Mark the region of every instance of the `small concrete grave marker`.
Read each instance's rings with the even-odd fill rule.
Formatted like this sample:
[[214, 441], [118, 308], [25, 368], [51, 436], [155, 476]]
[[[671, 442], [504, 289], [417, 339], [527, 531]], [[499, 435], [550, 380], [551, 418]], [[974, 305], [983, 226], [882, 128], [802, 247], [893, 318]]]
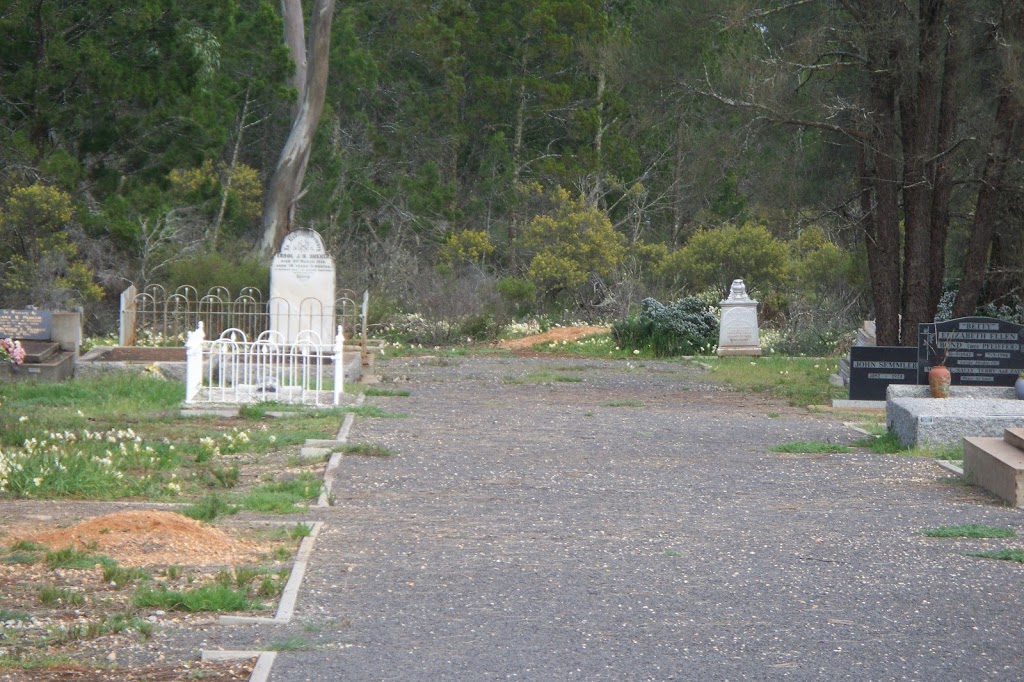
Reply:
[[730, 356], [739, 355], [760, 356], [761, 352], [757, 314], [757, 301], [749, 297], [743, 280], [737, 279], [732, 282], [728, 298], [720, 302], [721, 307], [720, 330], [717, 356]]
[[271, 330], [280, 332], [288, 344], [295, 343], [301, 331], [312, 331], [319, 335], [320, 345], [331, 346], [334, 342], [336, 325], [335, 300], [335, 261], [326, 251], [322, 237], [314, 230], [300, 229], [288, 233], [283, 240], [280, 252], [272, 258], [269, 308]]

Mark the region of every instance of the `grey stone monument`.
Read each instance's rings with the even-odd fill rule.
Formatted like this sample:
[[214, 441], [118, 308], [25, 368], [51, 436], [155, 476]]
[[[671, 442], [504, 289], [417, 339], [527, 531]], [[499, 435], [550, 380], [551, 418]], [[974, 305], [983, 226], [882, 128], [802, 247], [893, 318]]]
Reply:
[[302, 331], [314, 331], [319, 337], [319, 343], [324, 346], [333, 346], [336, 333], [335, 290], [335, 261], [326, 251], [322, 237], [315, 230], [301, 229], [287, 233], [283, 241], [279, 253], [274, 256], [271, 264], [270, 295], [269, 305], [271, 330], [282, 333], [287, 344], [294, 344]]
[[732, 283], [727, 299], [721, 301], [720, 333], [717, 352], [717, 356], [761, 356], [757, 311], [757, 301], [748, 296], [744, 282], [740, 279], [736, 279]]

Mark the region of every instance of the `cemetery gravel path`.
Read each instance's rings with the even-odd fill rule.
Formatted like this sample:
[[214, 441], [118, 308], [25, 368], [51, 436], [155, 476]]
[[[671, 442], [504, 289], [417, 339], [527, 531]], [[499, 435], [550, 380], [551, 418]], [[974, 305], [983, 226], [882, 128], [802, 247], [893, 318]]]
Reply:
[[941, 525], [977, 523], [1012, 527], [1024, 536], [1022, 514], [948, 478], [948, 472], [927, 460], [859, 452], [835, 455], [784, 455], [769, 451], [776, 444], [798, 440], [857, 441], [861, 436], [834, 417], [716, 388], [699, 368], [671, 362], [631, 363], [555, 358], [394, 358], [378, 364], [384, 387], [409, 389], [411, 397], [368, 398], [367, 403], [408, 414], [406, 418], [357, 418], [348, 441], [384, 445], [398, 453], [391, 457], [345, 457], [337, 473], [335, 505], [312, 514], [324, 524], [299, 595], [295, 620], [288, 626], [216, 629], [206, 646], [245, 649], [283, 641], [269, 677], [273, 682], [384, 680], [1024, 680], [1024, 565], [967, 557], [968, 552], [1022, 546], [1022, 540], [941, 540], [922, 537], [920, 530]]

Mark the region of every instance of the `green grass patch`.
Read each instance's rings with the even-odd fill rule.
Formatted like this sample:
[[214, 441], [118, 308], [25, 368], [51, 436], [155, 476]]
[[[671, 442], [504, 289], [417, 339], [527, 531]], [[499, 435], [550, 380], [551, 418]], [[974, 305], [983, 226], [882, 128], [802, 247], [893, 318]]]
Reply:
[[44, 606], [53, 607], [61, 607], [80, 606], [85, 604], [85, 596], [82, 594], [69, 589], [51, 586], [45, 586], [39, 589], [38, 596], [39, 600]]
[[300, 637], [294, 636], [285, 639], [272, 641], [265, 645], [265, 650], [280, 652], [288, 652], [307, 651], [313, 649], [314, 645], [310, 640]]
[[246, 611], [266, 608], [261, 600], [251, 597], [246, 589], [237, 589], [217, 583], [188, 590], [172, 590], [162, 587], [140, 586], [133, 597], [133, 604], [137, 607], [192, 612]]
[[239, 506], [247, 510], [270, 513], [292, 513], [302, 510], [298, 505], [315, 502], [319, 496], [322, 486], [322, 481], [310, 473], [303, 473], [290, 480], [275, 481], [262, 484], [237, 498]]
[[110, 562], [103, 565], [102, 572], [104, 581], [117, 587], [121, 588], [134, 581], [150, 580], [151, 576], [147, 572], [140, 568], [136, 567], [123, 567], [114, 562]]
[[857, 442], [856, 446], [866, 448], [877, 454], [890, 454], [906, 453], [910, 450], [902, 445], [894, 431], [887, 431], [878, 436], [869, 436]]
[[138, 633], [143, 640], [148, 639], [153, 633], [153, 624], [140, 618], [132, 616], [117, 615], [113, 616], [105, 616], [97, 621], [81, 624], [72, 624], [54, 629], [48, 638], [48, 642], [53, 645], [66, 644], [75, 641], [86, 641], [112, 634], [118, 634], [132, 630]]
[[0, 607], [0, 622], [14, 621], [21, 622], [29, 621], [32, 618], [30, 614], [23, 612]]
[[372, 397], [408, 397], [411, 395], [411, 391], [402, 389], [384, 389], [372, 386], [368, 386], [360, 390], [364, 395]]
[[364, 405], [360, 406], [355, 406], [338, 408], [340, 413], [351, 413], [361, 417], [382, 418], [406, 418], [409, 414], [395, 412], [391, 412], [375, 406]]
[[349, 455], [375, 457], [387, 457], [395, 455], [396, 452], [386, 447], [377, 444], [360, 443], [346, 444], [334, 450]]
[[821, 441], [800, 440], [781, 444], [771, 448], [771, 452], [786, 453], [819, 454], [842, 453], [851, 452], [853, 449], [848, 446], [840, 444]]
[[44, 671], [49, 669], [66, 667], [75, 663], [72, 659], [66, 656], [38, 652], [24, 653], [8, 648], [6, 653], [0, 654], [0, 670]]
[[601, 403], [601, 406], [606, 407], [623, 407], [640, 408], [646, 405], [641, 401], [608, 401]]
[[922, 534], [929, 537], [944, 538], [1014, 538], [1018, 535], [1013, 529], [1004, 527], [997, 527], [975, 524], [943, 526], [924, 530]]
[[999, 560], [1011, 561], [1020, 563], [1024, 563], [1024, 549], [1002, 549], [1004, 550], [986, 551], [968, 554], [968, 556]]
[[737, 390], [771, 394], [784, 399], [791, 405], [798, 406], [831, 404], [831, 399], [845, 397], [845, 389], [829, 385], [829, 378], [835, 369], [835, 359], [774, 356], [757, 358], [741, 357], [702, 357], [701, 362], [710, 368], [711, 375], [717, 380]]
[[81, 550], [69, 546], [59, 549], [46, 552], [44, 558], [46, 565], [51, 569], [65, 568], [72, 569], [88, 569], [100, 564], [107, 564], [113, 561], [107, 557], [95, 555], [87, 551]]
[[507, 376], [503, 379], [503, 383], [510, 384], [523, 384], [527, 383], [534, 384], [573, 383], [580, 383], [584, 380], [580, 377], [545, 370], [526, 373], [523, 377]]
[[234, 514], [238, 511], [238, 507], [230, 502], [221, 495], [211, 494], [188, 506], [181, 510], [182, 514], [195, 520], [208, 523], [212, 522], [220, 517]]
[[310, 536], [314, 527], [310, 525], [300, 522], [291, 528], [288, 533], [289, 537], [294, 540], [299, 540]]

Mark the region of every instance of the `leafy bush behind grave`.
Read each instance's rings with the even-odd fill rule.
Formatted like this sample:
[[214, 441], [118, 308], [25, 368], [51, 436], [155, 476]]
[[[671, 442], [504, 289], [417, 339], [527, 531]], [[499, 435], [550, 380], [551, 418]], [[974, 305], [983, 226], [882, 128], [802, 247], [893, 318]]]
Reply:
[[642, 301], [640, 315], [613, 323], [612, 330], [617, 342], [621, 347], [639, 350], [648, 350], [658, 357], [681, 355], [699, 355], [713, 353], [717, 342], [719, 325], [717, 317], [707, 305], [698, 298], [688, 297], [666, 306], [653, 298], [647, 298]]

